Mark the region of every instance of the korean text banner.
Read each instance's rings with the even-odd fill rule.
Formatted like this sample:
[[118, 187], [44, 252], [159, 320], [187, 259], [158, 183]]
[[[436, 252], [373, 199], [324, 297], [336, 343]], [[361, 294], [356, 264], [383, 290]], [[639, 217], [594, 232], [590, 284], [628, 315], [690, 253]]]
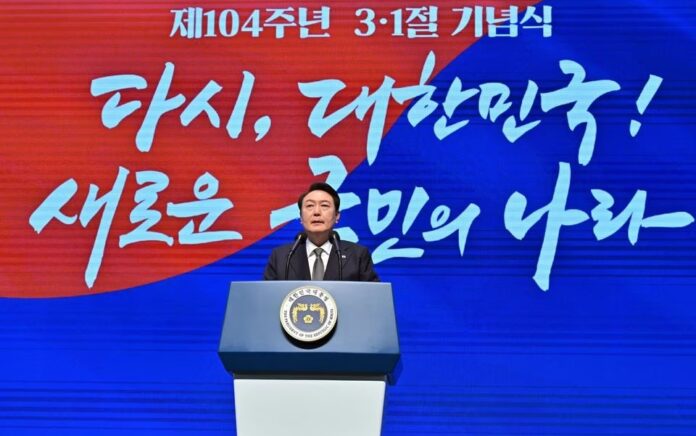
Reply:
[[388, 393], [383, 434], [693, 434], [696, 430], [696, 297], [696, 206], [695, 6], [689, 1], [616, 2], [278, 2], [7, 2], [3, 4], [0, 74], [1, 198], [0, 231], [0, 434], [214, 434], [235, 432], [232, 382], [215, 355], [230, 281], [261, 279], [271, 248], [291, 241], [300, 229], [296, 197], [312, 182], [327, 181], [341, 194], [340, 237], [368, 246], [381, 279], [393, 284], [403, 358], [402, 378]]

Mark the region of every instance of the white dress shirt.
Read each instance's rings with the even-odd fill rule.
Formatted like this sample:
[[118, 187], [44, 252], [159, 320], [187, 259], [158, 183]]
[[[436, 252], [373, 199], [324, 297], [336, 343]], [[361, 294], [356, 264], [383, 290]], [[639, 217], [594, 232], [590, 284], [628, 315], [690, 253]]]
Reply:
[[[306, 245], [306, 253], [308, 260], [310, 275], [311, 276], [316, 261], [316, 257], [313, 250], [318, 247], [307, 238], [305, 245]], [[328, 264], [330, 253], [332, 248], [332, 244], [328, 241], [320, 246], [324, 252], [321, 254], [325, 272]]]

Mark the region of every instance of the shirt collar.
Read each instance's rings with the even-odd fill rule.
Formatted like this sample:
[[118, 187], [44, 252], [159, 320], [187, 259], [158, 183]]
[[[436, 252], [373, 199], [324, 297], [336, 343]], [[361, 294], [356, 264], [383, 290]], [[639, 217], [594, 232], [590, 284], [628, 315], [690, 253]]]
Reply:
[[[318, 247], [312, 242], [308, 239], [307, 239], [305, 244], [306, 246], [306, 253], [308, 258], [311, 256], [314, 250], [314, 249]], [[330, 254], [332, 246], [331, 242], [330, 241], [326, 241], [321, 247], [324, 251], [325, 253]]]

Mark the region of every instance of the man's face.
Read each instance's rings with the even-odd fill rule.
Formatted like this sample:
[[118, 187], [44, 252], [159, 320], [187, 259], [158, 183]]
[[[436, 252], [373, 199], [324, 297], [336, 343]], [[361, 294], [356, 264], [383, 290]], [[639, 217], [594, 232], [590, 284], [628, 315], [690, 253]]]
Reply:
[[336, 223], [340, 215], [336, 210], [332, 196], [328, 193], [320, 190], [316, 190], [308, 193], [302, 201], [301, 220], [303, 227], [310, 238], [314, 243], [317, 238], [323, 242], [328, 239], [328, 236]]

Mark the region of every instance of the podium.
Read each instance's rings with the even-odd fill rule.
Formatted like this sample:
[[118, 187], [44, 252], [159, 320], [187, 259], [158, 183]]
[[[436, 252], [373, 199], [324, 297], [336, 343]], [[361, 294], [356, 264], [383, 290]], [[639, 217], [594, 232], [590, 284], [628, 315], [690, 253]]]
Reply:
[[[238, 436], [379, 436], [381, 431], [386, 385], [395, 383], [398, 373], [400, 356], [391, 285], [387, 283], [332, 281], [264, 281], [260, 282], [235, 282], [231, 284], [219, 349], [219, 356], [225, 368], [234, 376], [235, 413]], [[306, 338], [297, 339], [282, 326], [290, 318], [299, 319], [298, 324], [316, 322], [320, 314], [330, 323], [331, 316], [335, 316], [333, 328], [326, 336], [313, 342]], [[322, 295], [325, 290], [335, 303], [335, 311], [331, 312], [314, 305], [296, 305], [304, 294]], [[293, 305], [292, 316], [286, 309]]]

